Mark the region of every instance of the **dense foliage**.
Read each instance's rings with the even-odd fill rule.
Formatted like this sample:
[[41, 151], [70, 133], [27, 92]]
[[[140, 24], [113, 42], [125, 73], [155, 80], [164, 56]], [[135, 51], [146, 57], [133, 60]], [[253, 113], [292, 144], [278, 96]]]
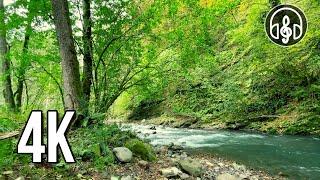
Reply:
[[[143, 87], [138, 87], [129, 93], [136, 102], [134, 112], [147, 102], [165, 99], [160, 105], [163, 113], [192, 115], [201, 119], [205, 122], [214, 122], [230, 124], [236, 123], [248, 127], [265, 131], [295, 134], [319, 134], [320, 121], [319, 112], [319, 67], [320, 51], [319, 28], [320, 24], [317, 14], [319, 10], [319, 1], [307, 1], [291, 2], [304, 10], [309, 22], [307, 36], [297, 45], [287, 48], [280, 47], [268, 40], [264, 30], [264, 22], [267, 12], [278, 2], [270, 1], [235, 1], [189, 1], [185, 2], [179, 1], [171, 1], [167, 11], [162, 11], [162, 21], [155, 29], [156, 39], [150, 42], [151, 52], [156, 52], [161, 54], [158, 58], [155, 70], [159, 76], [153, 77], [153, 83]], [[146, 111], [140, 113], [147, 113], [151, 110]]]
[[[1, 92], [0, 99], [0, 135], [17, 130], [20, 132], [31, 110], [57, 110], [62, 113], [65, 109], [75, 109], [78, 113], [77, 122], [70, 133], [69, 138], [78, 162], [72, 165], [61, 163], [50, 165], [44, 163], [34, 169], [29, 156], [16, 155], [17, 138], [0, 140], [0, 171], [13, 170], [30, 177], [41, 179], [44, 173], [49, 178], [61, 177], [61, 174], [72, 177], [83, 174], [94, 176], [96, 169], [102, 170], [116, 160], [110, 148], [121, 146], [129, 148], [137, 158], [149, 161], [156, 161], [156, 156], [151, 146], [130, 132], [123, 132], [116, 126], [106, 126], [105, 121], [109, 118], [126, 118], [132, 120], [140, 120], [158, 116], [171, 121], [174, 116], [181, 121], [181, 128], [197, 124], [213, 127], [238, 129], [245, 128], [274, 133], [313, 135], [320, 135], [320, 0], [314, 0], [161, 0], [41, 0], [0, 0], [0, 59], [1, 63], [0, 86]], [[265, 18], [271, 8], [281, 3], [294, 4], [303, 10], [308, 20], [308, 31], [303, 40], [296, 45], [285, 48], [272, 43], [266, 35], [264, 28]]]
[[[207, 123], [217, 122], [226, 124], [241, 123], [246, 126], [265, 131], [307, 134], [319, 134], [319, 85], [320, 23], [318, 19], [319, 1], [285, 1], [297, 5], [305, 12], [309, 22], [308, 31], [305, 38], [297, 45], [287, 48], [280, 47], [269, 41], [264, 31], [264, 22], [267, 12], [281, 1], [261, 0], [257, 1], [241, 0], [230, 0], [226, 1], [214, 0], [184, 1], [177, 0], [167, 1], [111, 1], [91, 0], [89, 11], [92, 16], [84, 16], [85, 7], [83, 2], [72, 0], [69, 4], [71, 24], [82, 83], [89, 79], [89, 99], [83, 98], [80, 102], [88, 106], [88, 117], [103, 117], [108, 112], [124, 115], [131, 111], [135, 112], [149, 102], [161, 114], [183, 114], [196, 117]], [[10, 61], [11, 67], [2, 74], [1, 87], [8, 87], [8, 77], [10, 77], [14, 101], [14, 106], [3, 106], [4, 111], [15, 112], [20, 111], [23, 120], [31, 109], [57, 109], [62, 112], [67, 100], [63, 80], [60, 55], [50, 1], [18, 0], [4, 7], [4, 23], [0, 27], [5, 30], [8, 49], [5, 59]], [[92, 60], [92, 68], [88, 77], [87, 60], [88, 53]], [[88, 26], [93, 32], [86, 36]], [[1, 104], [5, 104], [5, 98], [0, 97]]]

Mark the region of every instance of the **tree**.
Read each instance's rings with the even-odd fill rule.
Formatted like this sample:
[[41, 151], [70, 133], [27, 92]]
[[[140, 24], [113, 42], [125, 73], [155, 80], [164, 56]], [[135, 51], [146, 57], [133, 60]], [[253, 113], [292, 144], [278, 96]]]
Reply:
[[[88, 111], [88, 106], [90, 99], [91, 88], [92, 80], [92, 66], [93, 62], [92, 39], [92, 28], [91, 13], [90, 6], [91, 0], [83, 0], [83, 57], [84, 55], [83, 61], [84, 65], [83, 66], [83, 73], [82, 86], [84, 95], [84, 99], [86, 104], [86, 110], [84, 111]], [[89, 112], [85, 112], [86, 114]]]
[[[24, 86], [25, 76], [26, 70], [29, 65], [29, 60], [26, 59], [26, 56], [28, 52], [28, 48], [30, 39], [30, 37], [32, 30], [31, 24], [33, 19], [33, 14], [34, 13], [30, 12], [30, 8], [28, 8], [28, 12], [27, 23], [26, 27], [25, 34], [22, 51], [23, 56], [21, 60], [20, 61], [20, 66], [18, 69], [18, 80], [16, 92], [14, 93], [16, 106], [17, 110], [21, 110], [20, 109], [22, 105], [22, 98]], [[29, 7], [31, 6], [30, 4]]]
[[83, 108], [83, 102], [81, 85], [80, 81], [79, 62], [78, 63], [72, 32], [70, 21], [68, 4], [67, 0], [51, 0], [52, 4], [54, 20], [60, 51], [62, 71], [63, 84], [64, 90], [65, 109], [71, 109], [76, 110], [82, 114]]
[[11, 77], [10, 66], [10, 61], [8, 57], [8, 47], [6, 39], [6, 34], [5, 15], [5, 11], [4, 7], [3, 0], [0, 0], [0, 60], [2, 63], [2, 72], [4, 75], [4, 81], [3, 79], [4, 88], [3, 93], [6, 105], [11, 109], [13, 110], [15, 109], [15, 105], [12, 87]]

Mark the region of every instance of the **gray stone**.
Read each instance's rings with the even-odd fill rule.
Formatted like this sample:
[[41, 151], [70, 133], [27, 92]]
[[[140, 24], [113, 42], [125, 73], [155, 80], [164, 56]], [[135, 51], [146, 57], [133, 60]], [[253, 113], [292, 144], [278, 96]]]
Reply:
[[244, 165], [240, 165], [236, 163], [233, 163], [232, 166], [233, 166], [235, 170], [240, 171], [245, 171], [246, 169], [246, 167]]
[[138, 162], [138, 165], [143, 169], [149, 169], [150, 167], [149, 163], [146, 161], [142, 160]]
[[170, 178], [168, 177], [173, 177], [177, 176], [182, 173], [179, 169], [175, 167], [173, 167], [169, 168], [161, 169], [161, 174], [165, 177]]
[[202, 167], [201, 164], [197, 161], [195, 161], [191, 159], [185, 159], [187, 160], [182, 160], [178, 161], [179, 166], [180, 164], [181, 169], [188, 173], [189, 174], [196, 177], [196, 176], [200, 176], [201, 175], [203, 170], [202, 171]]
[[221, 169], [218, 167], [214, 167], [214, 171], [217, 172]]
[[180, 159], [186, 159], [188, 156], [186, 152], [183, 152], [180, 157], [182, 158]]
[[132, 180], [134, 179], [130, 176], [125, 176], [121, 177], [121, 180]]
[[216, 177], [216, 180], [240, 180], [241, 178], [230, 174], [228, 173], [224, 173], [219, 175]]
[[179, 174], [180, 179], [184, 180], [189, 178], [190, 176], [189, 175], [185, 173], [180, 173], [182, 174]]
[[121, 179], [117, 176], [111, 176], [110, 180], [119, 180]]
[[225, 166], [223, 162], [222, 164], [221, 162], [217, 164], [221, 167]]
[[24, 180], [26, 179], [22, 176], [19, 177], [14, 180]]
[[184, 149], [182, 146], [178, 145], [171, 145], [173, 146], [169, 146], [169, 149], [173, 151], [180, 151]]
[[132, 153], [128, 148], [124, 147], [117, 147], [113, 149], [113, 151], [115, 155], [120, 162], [130, 162], [132, 159]]

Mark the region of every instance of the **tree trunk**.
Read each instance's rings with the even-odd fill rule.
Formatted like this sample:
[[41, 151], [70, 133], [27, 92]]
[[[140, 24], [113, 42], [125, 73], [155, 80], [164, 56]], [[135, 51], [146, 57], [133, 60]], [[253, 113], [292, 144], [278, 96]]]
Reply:
[[32, 31], [31, 26], [32, 18], [29, 20], [28, 21], [26, 29], [24, 42], [23, 47], [23, 53], [22, 51], [23, 56], [21, 60], [20, 65], [18, 72], [18, 78], [17, 89], [15, 93], [16, 107], [19, 111], [22, 105], [22, 102], [23, 86], [24, 85], [26, 68], [29, 66], [29, 61], [25, 59], [27, 54], [30, 37], [31, 31]]
[[61, 65], [62, 67], [62, 74], [64, 91], [65, 109], [68, 110], [74, 110], [78, 111], [78, 113], [82, 114], [83, 106], [82, 93], [79, 69], [79, 63], [77, 59], [73, 36], [72, 35], [72, 31], [70, 21], [69, 13], [68, 4], [67, 0], [51, 0], [52, 4], [54, 20], [60, 49], [60, 55], [62, 59]]
[[93, 58], [92, 53], [93, 55], [92, 48], [92, 28], [91, 13], [90, 6], [91, 0], [83, 0], [83, 50], [84, 56], [83, 61], [84, 59], [83, 73], [82, 86], [84, 95], [84, 99], [86, 104], [86, 115], [88, 112], [88, 107], [90, 99], [91, 86], [92, 82], [92, 66]]
[[10, 61], [7, 54], [8, 50], [6, 39], [6, 30], [4, 16], [5, 18], [5, 11], [3, 3], [3, 0], [0, 0], [0, 60], [2, 63], [2, 74], [4, 75], [3, 82], [4, 88], [3, 93], [6, 105], [12, 110], [16, 109], [15, 108], [14, 95], [13, 95], [11, 79], [10, 65]]

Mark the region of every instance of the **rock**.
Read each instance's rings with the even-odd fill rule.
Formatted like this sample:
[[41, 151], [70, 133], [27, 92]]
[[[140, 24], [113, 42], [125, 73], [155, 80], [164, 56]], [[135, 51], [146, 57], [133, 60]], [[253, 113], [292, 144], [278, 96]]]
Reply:
[[205, 164], [210, 167], [213, 167], [214, 166], [211, 162], [207, 161], [206, 160]]
[[183, 179], [188, 179], [190, 176], [189, 175], [185, 173], [180, 173], [182, 174], [179, 174], [180, 179], [185, 180]]
[[19, 177], [14, 180], [24, 180], [26, 179], [22, 176]]
[[149, 168], [149, 163], [146, 161], [142, 160], [141, 159], [138, 163], [139, 166], [146, 169]]
[[250, 179], [248, 178], [250, 177], [245, 174], [240, 174], [239, 178], [243, 180], [244, 179]]
[[128, 148], [124, 147], [117, 147], [113, 149], [113, 151], [115, 155], [120, 162], [130, 162], [132, 159], [132, 153]]
[[179, 151], [185, 149], [181, 146], [177, 145], [171, 145], [173, 146], [169, 146], [169, 150], [175, 151]]
[[153, 134], [157, 134], [157, 132], [155, 131], [153, 132], [151, 133]]
[[165, 177], [170, 178], [168, 177], [173, 177], [177, 176], [182, 173], [179, 169], [175, 167], [173, 167], [169, 168], [161, 169], [161, 174]]
[[232, 166], [233, 166], [235, 170], [240, 171], [245, 171], [246, 169], [246, 167], [244, 165], [240, 165], [236, 163], [233, 163]]
[[165, 146], [161, 146], [159, 147], [155, 147], [154, 150], [157, 154], [167, 154], [168, 150]]
[[217, 172], [221, 169], [219, 167], [215, 167], [214, 170], [216, 172]]
[[186, 159], [188, 156], [186, 152], [183, 152], [180, 157], [182, 159]]
[[188, 173], [189, 174], [196, 177], [196, 176], [200, 176], [201, 175], [203, 170], [202, 171], [202, 167], [201, 164], [197, 161], [195, 161], [191, 159], [185, 159], [187, 160], [182, 160], [178, 161], [179, 166], [180, 164], [181, 169]]
[[9, 175], [13, 174], [13, 171], [5, 171], [1, 174], [5, 175]]
[[80, 179], [84, 178], [83, 177], [83, 175], [79, 173], [78, 175], [77, 173], [77, 178]]
[[226, 166], [222, 163], [219, 163], [217, 164], [221, 167]]
[[121, 177], [121, 180], [132, 180], [134, 179], [130, 176], [125, 176]]
[[162, 160], [158, 160], [157, 162], [158, 164], [162, 164], [166, 162]]
[[110, 180], [118, 180], [121, 179], [117, 176], [111, 176]]
[[148, 129], [152, 130], [156, 130], [156, 128], [157, 127], [153, 126]]
[[282, 173], [281, 171], [277, 174], [282, 177], [287, 177], [288, 175], [283, 173], [283, 171]]
[[146, 119], [144, 119], [140, 122], [143, 123], [147, 122], [146, 121]]
[[232, 175], [228, 173], [224, 173], [219, 175], [216, 177], [216, 180], [240, 180], [240, 178], [236, 176]]

